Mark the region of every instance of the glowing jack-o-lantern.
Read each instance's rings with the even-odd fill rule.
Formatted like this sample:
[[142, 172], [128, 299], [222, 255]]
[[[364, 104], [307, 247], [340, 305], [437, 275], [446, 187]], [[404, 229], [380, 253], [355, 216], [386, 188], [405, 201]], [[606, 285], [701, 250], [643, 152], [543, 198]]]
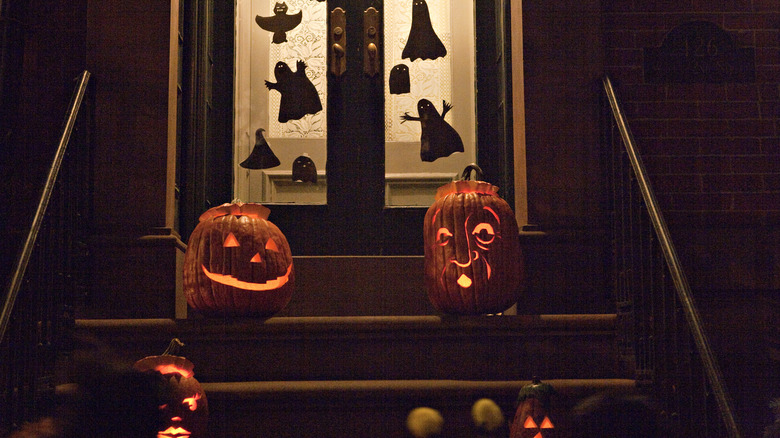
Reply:
[[532, 383], [523, 387], [518, 396], [517, 402], [518, 406], [510, 430], [510, 438], [553, 438], [559, 436], [556, 425], [552, 418], [551, 407], [552, 399], [556, 393], [551, 385], [542, 382], [536, 377]]
[[157, 433], [157, 438], [197, 438], [206, 436], [208, 417], [208, 401], [201, 385], [194, 377], [194, 365], [186, 358], [170, 353], [183, 344], [177, 339], [173, 339], [165, 353], [159, 356], [149, 356], [138, 361], [134, 364], [134, 368], [142, 372], [159, 372], [162, 377], [162, 387], [160, 392], [159, 409], [159, 429]]
[[[497, 195], [498, 188], [486, 182], [461, 180], [446, 184], [438, 189], [435, 200], [426, 213], [424, 227], [425, 279], [429, 299], [436, 309], [445, 313], [460, 314], [481, 314], [502, 312], [516, 302], [520, 295], [523, 268], [517, 223], [513, 212], [507, 203]], [[466, 179], [473, 168], [479, 172], [477, 165], [469, 165], [463, 174]]]
[[294, 275], [291, 251], [284, 235], [274, 224], [267, 220], [270, 212], [268, 208], [256, 203], [229, 203], [207, 210], [200, 218], [199, 223], [191, 234], [185, 255], [183, 272], [184, 290], [189, 306], [210, 315], [238, 315], [269, 316], [283, 309], [291, 298], [294, 288]]

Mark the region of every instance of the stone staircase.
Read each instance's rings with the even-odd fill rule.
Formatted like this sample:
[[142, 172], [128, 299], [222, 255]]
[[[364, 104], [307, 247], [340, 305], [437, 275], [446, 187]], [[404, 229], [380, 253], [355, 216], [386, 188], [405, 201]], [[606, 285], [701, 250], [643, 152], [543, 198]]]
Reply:
[[[622, 369], [615, 347], [615, 314], [505, 315], [455, 317], [436, 314], [427, 302], [421, 278], [397, 273], [421, 272], [422, 257], [368, 258], [348, 262], [360, 268], [324, 272], [331, 264], [321, 258], [296, 258], [296, 293], [290, 305], [278, 315], [269, 319], [233, 318], [208, 318], [191, 314], [185, 319], [77, 319], [76, 337], [109, 345], [121, 360], [131, 363], [145, 356], [160, 354], [174, 336], [185, 343], [181, 353], [195, 363], [195, 377], [203, 384], [210, 406], [209, 429], [210, 437], [410, 437], [405, 425], [407, 415], [414, 407], [427, 406], [440, 410], [445, 420], [443, 437], [478, 437], [470, 416], [471, 404], [485, 396], [497, 402], [509, 419], [514, 413], [514, 403], [520, 388], [537, 376], [556, 387], [558, 412], [563, 412], [587, 395], [603, 391], [634, 391], [632, 374]], [[337, 276], [336, 281], [323, 281], [325, 275]]]

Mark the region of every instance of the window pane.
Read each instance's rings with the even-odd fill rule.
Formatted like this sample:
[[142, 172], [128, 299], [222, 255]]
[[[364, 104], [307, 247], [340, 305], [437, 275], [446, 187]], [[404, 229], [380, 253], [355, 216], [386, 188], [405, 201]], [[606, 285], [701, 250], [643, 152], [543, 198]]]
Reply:
[[[236, 75], [234, 160], [235, 164], [235, 196], [246, 202], [313, 204], [324, 204], [326, 200], [326, 79], [327, 15], [325, 2], [314, 2], [310, 0], [286, 0], [287, 11], [274, 8], [283, 3], [273, 0], [238, 0], [236, 4]], [[258, 129], [263, 129], [262, 135], [270, 150], [281, 163], [277, 166], [260, 169], [248, 169], [239, 165], [255, 153], [263, 152], [266, 158], [269, 151], [263, 146], [256, 147]], [[313, 162], [317, 173], [316, 183], [292, 181], [295, 161], [300, 163], [295, 176], [307, 175]], [[269, 25], [264, 19], [279, 20], [283, 14], [293, 16], [281, 20], [297, 20], [294, 16], [300, 13], [300, 22], [287, 32], [284, 26]], [[314, 89], [321, 108], [297, 107], [301, 100], [314, 103]], [[305, 79], [300, 77], [301, 61], [305, 64]], [[276, 84], [273, 89], [268, 89], [267, 82]], [[304, 93], [304, 100], [297, 93]], [[278, 68], [279, 61], [285, 64]]]
[[[429, 206], [433, 201], [436, 189], [441, 185], [457, 177], [467, 164], [475, 162], [475, 83], [473, 5], [459, 0], [456, 7], [453, 0], [428, 0], [422, 3], [418, 0], [385, 0], [385, 112], [386, 164], [385, 203], [389, 206]], [[430, 162], [421, 160], [421, 121], [402, 121], [401, 116], [406, 113], [418, 118], [418, 102], [422, 99], [430, 100], [439, 116], [444, 111], [443, 100], [452, 106], [443, 119], [456, 130], [463, 142], [464, 150]], [[446, 56], [433, 59], [418, 59], [402, 58], [413, 25], [423, 27], [427, 18], [423, 9], [426, 3], [432, 28], [447, 50]], [[392, 94], [390, 88], [391, 70], [400, 64], [409, 69], [409, 93]], [[441, 131], [432, 135], [444, 135]]]

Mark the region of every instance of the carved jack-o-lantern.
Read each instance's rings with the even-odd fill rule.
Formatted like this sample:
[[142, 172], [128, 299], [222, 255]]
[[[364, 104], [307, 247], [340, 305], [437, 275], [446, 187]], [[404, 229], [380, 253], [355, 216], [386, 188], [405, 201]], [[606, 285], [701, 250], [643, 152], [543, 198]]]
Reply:
[[510, 438], [553, 438], [558, 436], [556, 425], [552, 418], [551, 409], [552, 398], [555, 394], [553, 387], [535, 378], [532, 383], [523, 387], [520, 392], [517, 400], [518, 406], [510, 430]]
[[[444, 185], [438, 189], [435, 201], [427, 211], [424, 224], [425, 277], [429, 299], [437, 310], [447, 313], [460, 314], [474, 314], [497, 313], [505, 310], [519, 299], [523, 267], [517, 222], [509, 205], [497, 195], [498, 188], [488, 183], [480, 181], [461, 180]], [[464, 178], [468, 177], [470, 170], [480, 170], [474, 164], [464, 170]]]
[[184, 291], [190, 306], [207, 314], [269, 316], [283, 309], [291, 298], [294, 288], [293, 262], [290, 248], [284, 235], [274, 224], [267, 220], [270, 210], [262, 205], [253, 203], [229, 203], [210, 209], [204, 213], [190, 237], [184, 260]]
[[197, 438], [206, 436], [206, 432], [209, 412], [206, 395], [201, 385], [194, 377], [194, 365], [186, 358], [170, 353], [183, 344], [177, 339], [173, 339], [165, 353], [159, 356], [149, 356], [138, 361], [134, 364], [134, 368], [142, 372], [159, 372], [162, 376], [161, 398], [159, 408], [159, 416], [160, 428], [157, 434], [157, 438]]

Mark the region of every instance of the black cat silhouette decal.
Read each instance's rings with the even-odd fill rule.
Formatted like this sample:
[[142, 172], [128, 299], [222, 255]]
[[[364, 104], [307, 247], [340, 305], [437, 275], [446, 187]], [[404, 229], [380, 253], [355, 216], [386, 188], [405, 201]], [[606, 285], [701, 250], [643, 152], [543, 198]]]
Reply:
[[402, 58], [413, 61], [417, 59], [435, 59], [446, 56], [447, 50], [435, 32], [432, 26], [428, 6], [425, 0], [413, 0], [411, 29], [406, 44], [402, 53]]
[[306, 65], [301, 59], [296, 62], [296, 72], [292, 71], [286, 63], [281, 61], [276, 64], [274, 71], [276, 82], [265, 81], [266, 87], [270, 90], [276, 90], [280, 92], [281, 96], [278, 120], [281, 124], [291, 120], [298, 120], [308, 114], [314, 114], [322, 110], [322, 105], [316, 89], [305, 73]]
[[403, 123], [407, 121], [419, 121], [421, 124], [421, 160], [427, 162], [432, 162], [439, 158], [445, 157], [457, 152], [463, 152], [464, 148], [462, 140], [460, 136], [454, 128], [443, 119], [452, 106], [443, 100], [443, 110], [440, 116], [432, 103], [426, 99], [422, 99], [418, 101], [417, 107], [419, 116], [415, 117], [406, 112], [401, 117]]
[[280, 3], [276, 2], [274, 9], [274, 15], [270, 17], [266, 17], [256, 16], [255, 21], [262, 29], [273, 32], [272, 42], [278, 44], [282, 43], [287, 41], [286, 32], [292, 30], [301, 23], [302, 17], [302, 10], [295, 14], [287, 15], [288, 6], [284, 2]]

